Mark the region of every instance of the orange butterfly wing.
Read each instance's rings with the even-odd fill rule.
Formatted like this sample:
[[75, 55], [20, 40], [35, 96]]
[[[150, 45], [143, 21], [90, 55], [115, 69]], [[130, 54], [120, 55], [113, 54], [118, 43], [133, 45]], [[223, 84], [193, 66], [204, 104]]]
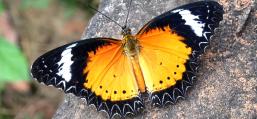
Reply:
[[93, 92], [98, 96], [101, 96], [102, 100], [119, 101], [126, 100], [130, 99], [139, 95], [138, 88], [133, 71], [132, 65], [131, 64], [127, 56], [126, 56], [121, 52], [123, 52], [121, 44], [117, 45], [118, 44], [114, 44], [107, 46], [98, 48], [96, 52], [89, 52], [89, 57], [87, 66], [84, 71], [84, 72], [87, 76], [85, 80], [84, 86], [88, 89], [89, 89]]
[[149, 31], [142, 34], [138, 34], [137, 37], [139, 39], [141, 48], [139, 56], [139, 64], [141, 68], [144, 78], [147, 89], [150, 93], [150, 98], [153, 105], [163, 106], [167, 103], [175, 103], [178, 97], [184, 96], [186, 89], [192, 84], [192, 80], [195, 76], [193, 71], [189, 68], [188, 64], [193, 62], [188, 62], [191, 58], [192, 53], [193, 49], [183, 42], [186, 40], [186, 39], [175, 32], [168, 26], [167, 26], [162, 29], [157, 28], [149, 30]]
[[33, 77], [47, 85], [52, 85], [58, 88], [62, 89], [67, 93], [72, 93], [82, 98], [86, 99], [88, 104], [92, 104], [95, 105], [98, 111], [103, 111], [107, 112], [110, 118], [117, 114], [123, 116], [123, 117], [130, 113], [133, 114], [138, 113], [144, 106], [142, 102], [131, 63], [128, 59], [123, 53], [122, 45], [120, 40], [113, 39], [109, 38], [94, 38], [79, 41], [62, 46], [47, 53], [38, 58], [34, 63], [31, 70]]
[[137, 36], [140, 41], [141, 48], [139, 56], [139, 60], [142, 71], [148, 91], [153, 92], [163, 90], [175, 85], [178, 80], [182, 80], [183, 74], [186, 70], [185, 64], [189, 58], [190, 55], [192, 51], [192, 49], [186, 45], [183, 41], [185, 39], [174, 32], [169, 32], [172, 30], [168, 27], [166, 27], [162, 30], [157, 28], [151, 30], [144, 34], [139, 35]]
[[218, 27], [219, 23], [222, 19], [223, 11], [222, 7], [217, 2], [209, 1], [197, 2], [179, 7], [173, 10], [167, 12], [153, 19], [144, 26], [135, 37], [139, 40], [140, 45], [139, 62], [144, 79], [147, 90], [150, 92], [150, 98], [153, 105], [157, 105], [162, 106], [168, 103], [174, 103], [179, 97], [183, 97], [185, 95], [187, 88], [191, 86], [198, 66], [197, 60], [198, 56], [202, 54], [209, 43], [210, 38], [213, 34], [216, 27]]
[[111, 117], [116, 114], [124, 116], [129, 113], [133, 114], [138, 112], [143, 106], [143, 102], [142, 104], [140, 94], [133, 70], [132, 64], [128, 58], [123, 52], [121, 41], [105, 46], [99, 47], [96, 51], [92, 51], [88, 53], [88, 59], [87, 66], [85, 67], [83, 72], [86, 78], [85, 79], [84, 87], [92, 92], [96, 100], [92, 101], [93, 103], [98, 102], [97, 98], [101, 100], [101, 104], [94, 104], [99, 105], [98, 109], [104, 110], [108, 112]]

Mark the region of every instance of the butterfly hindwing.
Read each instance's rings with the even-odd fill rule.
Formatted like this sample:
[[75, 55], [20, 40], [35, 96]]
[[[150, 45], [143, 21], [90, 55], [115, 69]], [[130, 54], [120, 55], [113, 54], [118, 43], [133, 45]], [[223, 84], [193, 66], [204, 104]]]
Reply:
[[118, 114], [124, 116], [129, 113], [133, 114], [137, 113], [140, 109], [144, 107], [143, 103], [142, 103], [136, 82], [131, 65], [128, 60], [122, 52], [120, 41], [118, 40], [108, 38], [96, 38], [92, 39], [88, 39], [79, 41], [62, 46], [47, 53], [43, 55], [36, 60], [32, 66], [31, 72], [33, 77], [37, 80], [47, 85], [52, 85], [63, 90], [67, 93], [72, 93], [78, 96], [86, 99], [88, 104], [92, 104], [95, 105], [98, 111], [106, 111], [110, 117], [115, 116], [113, 115]]
[[172, 10], [165, 13], [153, 19], [149, 22], [140, 30], [136, 36], [140, 43], [141, 48], [139, 57], [140, 61], [139, 61], [145, 80], [148, 91], [152, 94], [150, 96], [153, 105], [157, 105], [162, 106], [167, 103], [175, 103], [178, 97], [183, 97], [188, 87], [192, 86], [192, 81], [195, 77], [195, 73], [197, 69], [197, 60], [198, 56], [202, 54], [209, 43], [209, 38], [213, 35], [215, 27], [218, 27], [220, 21], [222, 20], [223, 10], [222, 6], [216, 2], [212, 1], [202, 1], [185, 5]]

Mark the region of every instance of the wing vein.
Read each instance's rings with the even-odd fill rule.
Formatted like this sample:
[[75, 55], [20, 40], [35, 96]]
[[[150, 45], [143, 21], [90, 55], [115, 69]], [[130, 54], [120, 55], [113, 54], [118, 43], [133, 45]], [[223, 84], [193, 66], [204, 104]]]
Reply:
[[[148, 43], [146, 44], [150, 46], [148, 47], [142, 47], [144, 48], [152, 50], [157, 50], [162, 51], [167, 53], [172, 54], [178, 57], [185, 59], [186, 59], [188, 58], [182, 57], [180, 57], [182, 56], [177, 54], [181, 53], [183, 53], [178, 51], [178, 50], [166, 48], [155, 45], [149, 44]], [[151, 47], [156, 47], [159, 49], [149, 48]], [[184, 55], [187, 56], [188, 56], [188, 54], [183, 52]], [[174, 53], [177, 52], [179, 53]]]

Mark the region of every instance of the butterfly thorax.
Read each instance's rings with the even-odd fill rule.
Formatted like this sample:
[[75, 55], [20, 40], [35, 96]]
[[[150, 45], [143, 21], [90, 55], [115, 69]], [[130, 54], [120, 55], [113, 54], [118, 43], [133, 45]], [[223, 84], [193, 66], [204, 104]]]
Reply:
[[124, 36], [123, 37], [123, 42], [122, 40], [123, 46], [123, 52], [129, 57], [135, 57], [139, 52], [139, 41], [132, 35], [126, 35]]
[[123, 47], [123, 51], [127, 56], [132, 58], [133, 57], [137, 56], [137, 55], [139, 52], [139, 42], [136, 38], [136, 37], [131, 34], [131, 30], [129, 28], [125, 27], [124, 26], [122, 33], [123, 37], [122, 41]]

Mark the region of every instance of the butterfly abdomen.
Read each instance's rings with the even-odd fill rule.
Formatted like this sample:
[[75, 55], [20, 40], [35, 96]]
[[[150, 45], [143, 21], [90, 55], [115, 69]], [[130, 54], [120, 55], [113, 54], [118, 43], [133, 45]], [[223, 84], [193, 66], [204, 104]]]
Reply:
[[138, 57], [135, 57], [135, 58], [131, 60], [132, 65], [133, 67], [133, 71], [137, 81], [137, 84], [141, 93], [147, 92], [146, 91], [146, 87], [145, 82], [142, 71], [140, 67]]

